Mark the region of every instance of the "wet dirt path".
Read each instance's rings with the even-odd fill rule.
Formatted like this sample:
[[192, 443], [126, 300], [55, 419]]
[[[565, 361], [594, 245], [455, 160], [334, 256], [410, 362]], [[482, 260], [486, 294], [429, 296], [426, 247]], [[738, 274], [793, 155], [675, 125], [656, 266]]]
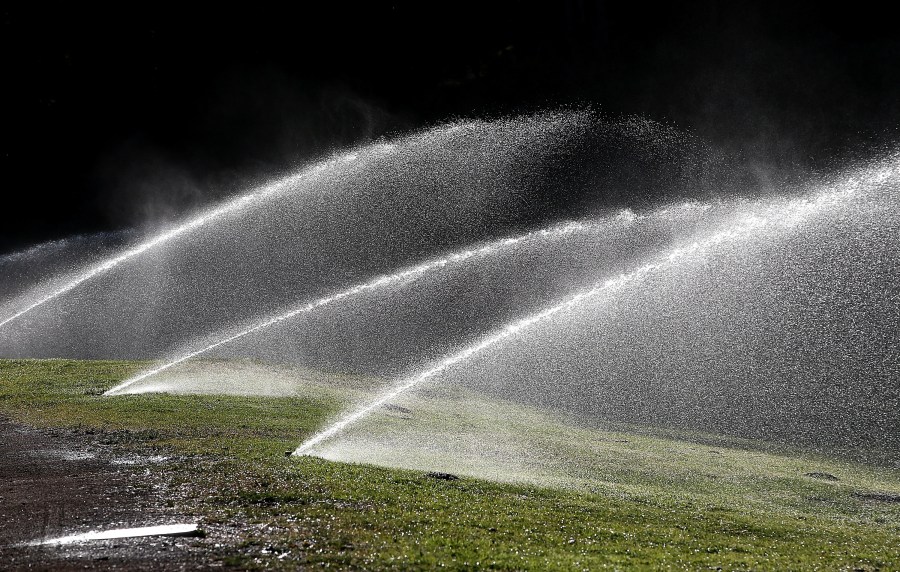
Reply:
[[40, 431], [17, 424], [0, 417], [0, 570], [69, 570], [102, 569], [143, 570], [174, 570], [222, 567], [220, 562], [206, 551], [204, 539], [180, 538], [123, 539], [59, 546], [28, 546], [30, 542], [100, 529], [177, 523], [186, 521], [166, 506], [159, 473], [166, 469], [159, 466], [115, 458], [114, 453], [97, 445], [94, 436], [71, 431]]

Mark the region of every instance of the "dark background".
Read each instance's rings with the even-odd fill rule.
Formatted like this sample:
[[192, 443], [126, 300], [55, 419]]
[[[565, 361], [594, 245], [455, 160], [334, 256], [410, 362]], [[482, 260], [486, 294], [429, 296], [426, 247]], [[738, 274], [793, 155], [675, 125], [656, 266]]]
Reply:
[[0, 253], [73, 233], [106, 230], [158, 221], [345, 145], [458, 117], [493, 116], [563, 106], [589, 106], [608, 114], [638, 114], [691, 131], [726, 153], [740, 153], [749, 166], [785, 171], [818, 168], [897, 140], [900, 115], [900, 34], [895, 20], [882, 8], [867, 4], [698, 2], [678, 3], [555, 1], [536, 8], [526, 3], [376, 2], [334, 2], [325, 7], [296, 3], [291, 9], [254, 3], [245, 8], [53, 8], [5, 9], [3, 16], [3, 198]]

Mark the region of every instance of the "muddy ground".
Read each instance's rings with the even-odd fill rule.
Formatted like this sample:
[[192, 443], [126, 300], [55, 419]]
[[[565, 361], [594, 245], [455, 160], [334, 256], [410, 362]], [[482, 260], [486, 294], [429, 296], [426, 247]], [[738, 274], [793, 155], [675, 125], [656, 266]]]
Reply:
[[128, 527], [199, 522], [199, 518], [172, 501], [179, 493], [168, 489], [167, 467], [183, 461], [152, 456], [140, 457], [123, 453], [114, 445], [104, 444], [104, 436], [80, 431], [41, 431], [20, 425], [0, 417], [0, 570], [82, 570], [86, 569], [169, 570], [224, 569], [229, 554], [234, 554], [234, 534], [200, 525], [207, 535], [203, 538], [144, 538], [109, 540], [54, 546], [29, 545], [42, 540], [90, 531]]

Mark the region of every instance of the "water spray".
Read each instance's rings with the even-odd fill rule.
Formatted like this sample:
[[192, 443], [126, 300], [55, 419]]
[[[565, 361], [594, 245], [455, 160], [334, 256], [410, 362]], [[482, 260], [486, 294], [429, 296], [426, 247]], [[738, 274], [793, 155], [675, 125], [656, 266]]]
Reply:
[[[643, 277], [675, 265], [689, 256], [702, 254], [724, 243], [730, 243], [750, 237], [774, 220], [787, 227], [794, 226], [821, 208], [834, 205], [853, 194], [859, 184], [855, 179], [838, 190], [809, 198], [793, 199], [772, 217], [748, 216], [743, 218], [732, 227], [685, 246], [674, 249], [657, 259], [631, 271], [599, 282], [590, 288], [570, 296], [540, 311], [507, 325], [443, 360], [426, 370], [401, 381], [372, 401], [342, 418], [300, 445], [292, 455], [309, 455], [316, 446], [337, 435], [412, 388], [512, 337], [520, 335], [526, 330], [543, 322], [558, 314], [583, 306], [599, 296], [639, 280]], [[877, 184], [890, 176], [884, 173], [878, 173], [868, 180]]]
[[162, 245], [190, 232], [205, 226], [214, 221], [242, 210], [269, 197], [288, 191], [304, 181], [319, 175], [329, 168], [356, 160], [357, 154], [352, 152], [316, 164], [297, 173], [278, 180], [215, 208], [209, 210], [185, 222], [93, 267], [18, 311], [0, 321], [0, 329], [35, 309], [59, 297], [86, 282], [158, 246]]
[[182, 355], [164, 364], [140, 374], [107, 391], [104, 395], [115, 395], [123, 393], [128, 387], [214, 349], [298, 316], [360, 294], [418, 278], [442, 268], [462, 263], [471, 259], [495, 255], [507, 249], [538, 238], [559, 238], [578, 233], [596, 232], [604, 226], [602, 222], [586, 221], [584, 222], [569, 222], [517, 236], [494, 241], [479, 247], [463, 250], [440, 258], [434, 259], [384, 275], [324, 297], [304, 303], [276, 316], [264, 320], [197, 350]]

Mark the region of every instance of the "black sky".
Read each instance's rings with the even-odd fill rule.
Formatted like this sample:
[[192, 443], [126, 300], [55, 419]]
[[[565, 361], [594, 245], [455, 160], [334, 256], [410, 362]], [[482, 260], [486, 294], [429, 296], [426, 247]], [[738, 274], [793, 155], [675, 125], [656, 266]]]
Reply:
[[276, 172], [340, 146], [457, 117], [507, 114], [562, 105], [589, 105], [611, 114], [636, 113], [690, 130], [711, 143], [775, 169], [814, 167], [872, 143], [896, 141], [900, 124], [900, 31], [886, 10], [874, 4], [696, 2], [676, 3], [558, 1], [535, 7], [527, 3], [336, 2], [323, 6], [216, 8], [52, 8], [6, 9], [3, 15], [3, 160], [5, 199], [0, 234], [0, 252], [73, 233], [112, 229], [152, 218], [231, 192], [248, 180]]

